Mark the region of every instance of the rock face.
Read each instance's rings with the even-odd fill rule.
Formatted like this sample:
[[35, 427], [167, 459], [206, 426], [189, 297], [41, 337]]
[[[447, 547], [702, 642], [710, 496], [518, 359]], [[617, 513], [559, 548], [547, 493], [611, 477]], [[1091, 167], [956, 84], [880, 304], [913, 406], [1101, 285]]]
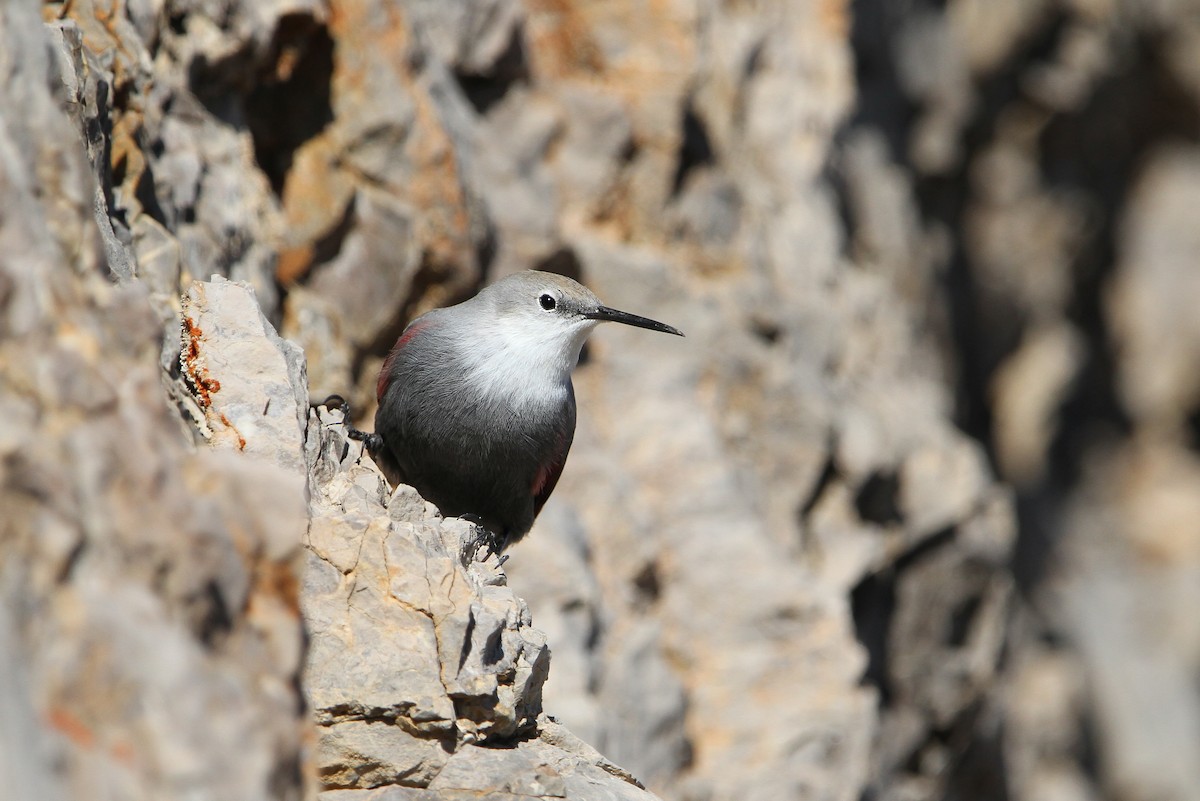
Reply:
[[[1199, 30], [1186, 4], [837, 0], [601, 4], [535, 0], [77, 0], [0, 6], [0, 770], [0, 798], [644, 798], [687, 799], [1194, 799], [1200, 786], [1200, 628], [1193, 621], [1200, 578], [1195, 204], [1200, 201]], [[441, 519], [406, 487], [392, 492], [344, 434], [340, 412], [308, 403], [339, 392], [369, 428], [378, 366], [407, 320], [529, 266], [580, 277], [608, 303], [679, 325], [685, 341], [602, 327], [576, 376], [581, 424], [554, 500], [503, 570], [478, 558], [471, 527]]]
[[306, 692], [320, 733], [315, 766], [328, 798], [453, 798], [503, 790], [497, 797], [652, 799], [633, 778], [547, 718], [539, 718], [550, 653], [544, 634], [532, 628], [527, 607], [504, 583], [495, 561], [476, 561], [487, 552], [474, 526], [459, 520], [445, 521], [408, 486], [391, 493], [378, 470], [357, 464], [341, 432], [325, 427], [314, 411], [309, 440], [313, 455], [314, 491], [302, 596], [311, 645], [305, 677]]
[[65, 110], [87, 115], [57, 76], [54, 57], [71, 55], [70, 38], [46, 29], [30, 4], [13, 3], [0, 10], [0, 191], [5, 199], [0, 229], [0, 529], [0, 759], [6, 799], [173, 798], [222, 799], [301, 798], [304, 785], [301, 748], [310, 730], [297, 687], [303, 654], [297, 575], [306, 510], [304, 475], [265, 458], [254, 460], [195, 446], [164, 393], [160, 356], [165, 338], [178, 339], [178, 323], [164, 327], [153, 289], [146, 281], [110, 281], [138, 261], [128, 244], [97, 223], [97, 215], [108, 220], [77, 129]]

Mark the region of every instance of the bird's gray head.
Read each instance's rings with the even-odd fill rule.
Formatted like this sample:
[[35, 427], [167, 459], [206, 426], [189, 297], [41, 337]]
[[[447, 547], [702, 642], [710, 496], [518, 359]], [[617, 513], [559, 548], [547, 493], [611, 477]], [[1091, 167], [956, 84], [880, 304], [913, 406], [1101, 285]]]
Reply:
[[561, 351], [570, 355], [573, 364], [586, 337], [599, 322], [612, 321], [682, 336], [679, 330], [659, 322], [604, 306], [594, 293], [574, 280], [557, 274], [537, 271], [524, 271], [506, 277], [482, 291], [478, 299], [489, 306], [498, 324], [509, 334], [532, 348]]
[[682, 336], [679, 330], [659, 322], [604, 306], [590, 290], [573, 280], [557, 274], [537, 271], [524, 271], [507, 276], [481, 291], [477, 296], [460, 307], [474, 315], [477, 336], [472, 337], [469, 356], [483, 369], [476, 374], [492, 376], [503, 374], [526, 376], [531, 383], [566, 383], [588, 335], [599, 322], [616, 322]]

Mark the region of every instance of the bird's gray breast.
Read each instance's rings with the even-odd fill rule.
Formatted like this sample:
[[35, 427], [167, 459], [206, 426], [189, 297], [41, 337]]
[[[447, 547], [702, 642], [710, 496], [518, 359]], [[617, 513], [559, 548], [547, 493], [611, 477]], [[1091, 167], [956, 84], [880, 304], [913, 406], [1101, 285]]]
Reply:
[[[574, 399], [569, 374], [557, 375], [526, 356], [502, 349], [488, 353], [465, 349], [438, 332], [432, 332], [398, 360], [395, 386], [405, 440], [414, 444], [424, 442], [432, 447], [441, 442], [458, 453], [463, 460], [501, 458], [522, 462], [541, 459], [547, 451], [554, 449], [566, 426], [574, 430]], [[521, 464], [511, 464], [511, 469], [530, 469]]]
[[561, 469], [574, 434], [575, 404], [569, 373], [554, 375], [536, 363], [508, 358], [478, 359], [478, 351], [464, 353], [457, 338], [433, 320], [395, 353], [391, 376], [376, 417], [376, 430], [381, 432], [405, 479], [449, 516], [470, 512], [480, 516], [490, 529], [518, 536], [527, 531], [535, 516], [538, 487], [545, 488], [547, 477]]

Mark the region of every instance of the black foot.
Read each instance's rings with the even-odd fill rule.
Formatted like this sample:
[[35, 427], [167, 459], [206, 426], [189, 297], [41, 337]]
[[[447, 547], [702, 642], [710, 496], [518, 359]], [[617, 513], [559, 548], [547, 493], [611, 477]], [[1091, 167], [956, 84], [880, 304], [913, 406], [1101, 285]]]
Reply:
[[323, 406], [331, 410], [341, 410], [343, 414], [342, 421], [331, 423], [328, 425], [344, 425], [350, 419], [351, 411], [349, 403], [341, 395], [333, 394], [327, 397], [322, 401], [309, 403], [311, 408], [317, 408]]
[[310, 407], [314, 408], [324, 406], [330, 409], [344, 409], [348, 416], [349, 410], [349, 403], [342, 396], [335, 394], [331, 394], [322, 401], [310, 403]]
[[498, 566], [503, 565], [508, 559], [510, 555], [500, 555], [507, 543], [507, 535], [498, 535], [483, 524], [481, 517], [473, 513], [459, 514], [459, 518], [473, 524], [481, 534], [481, 538], [488, 548], [483, 560], [484, 561], [494, 555], [499, 557]]
[[340, 395], [334, 394], [319, 403], [313, 403], [312, 406], [324, 406], [330, 409], [340, 409], [343, 413], [342, 421], [330, 425], [345, 425], [347, 438], [363, 442], [368, 450], [373, 453], [383, 447], [383, 440], [378, 434], [365, 432], [351, 427], [348, 423], [351, 417], [351, 408], [349, 402]]
[[351, 428], [348, 428], [346, 432], [348, 438], [354, 440], [363, 442], [366, 450], [373, 454], [380, 452], [384, 445], [382, 437], [376, 433], [370, 433]]

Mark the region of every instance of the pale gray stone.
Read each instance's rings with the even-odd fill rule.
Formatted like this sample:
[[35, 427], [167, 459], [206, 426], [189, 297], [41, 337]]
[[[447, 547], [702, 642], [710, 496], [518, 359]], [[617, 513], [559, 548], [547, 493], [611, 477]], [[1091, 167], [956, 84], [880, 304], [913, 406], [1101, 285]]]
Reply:
[[293, 344], [279, 337], [263, 314], [251, 286], [215, 276], [211, 282], [194, 282], [189, 289], [184, 306], [181, 354], [181, 370], [202, 403], [213, 445], [246, 453], [278, 465], [303, 478], [308, 470], [303, 454], [303, 437], [308, 415], [307, 384], [303, 353]]
[[307, 693], [321, 732], [317, 766], [326, 790], [404, 785], [429, 788], [438, 799], [501, 789], [502, 797], [651, 798], [624, 773], [587, 746], [574, 744], [569, 753], [535, 738], [538, 731], [553, 730], [553, 742], [571, 745], [576, 742], [552, 722], [538, 721], [549, 658], [545, 637], [532, 626], [527, 608], [506, 585], [493, 560], [475, 561], [482, 552], [479, 531], [461, 520], [444, 520], [410, 488], [401, 486], [388, 497], [382, 477], [374, 468], [353, 465], [354, 455], [334, 446], [309, 453], [349, 465], [313, 471], [329, 479], [315, 482], [303, 598], [311, 641], [305, 679]]
[[317, 759], [323, 787], [373, 788], [378, 786], [401, 785], [424, 787], [437, 775], [451, 756], [450, 747], [438, 739], [415, 737], [398, 730], [395, 724], [381, 721], [344, 720], [323, 729], [318, 746]]
[[1169, 148], [1154, 154], [1132, 196], [1133, 202], [1126, 213], [1124, 246], [1107, 308], [1119, 346], [1118, 387], [1125, 405], [1141, 423], [1170, 425], [1183, 410], [1195, 409], [1200, 400], [1200, 387], [1193, 369], [1200, 355], [1200, 323], [1186, 300], [1200, 292], [1200, 282], [1189, 258], [1200, 243], [1200, 232], [1191, 222], [1187, 211], [1200, 199], [1200, 156], [1194, 148]]
[[[159, 360], [161, 338], [178, 329], [153, 306], [150, 291], [130, 274], [111, 282], [90, 198], [98, 188], [91, 169], [106, 170], [104, 157], [88, 165], [76, 118], [57, 108], [62, 73], [51, 73], [48, 58], [65, 38], [44, 29], [34, 6], [13, 3], [0, 11], [0, 181], [6, 201], [0, 220], [0, 245], [9, 253], [0, 266], [0, 391], [5, 462], [0, 471], [0, 589], [4, 699], [17, 690], [25, 700], [0, 717], [5, 758], [21, 758], [20, 767], [6, 763], [17, 796], [234, 799], [300, 797], [299, 758], [305, 723], [296, 686], [303, 638], [295, 597], [295, 564], [306, 517], [302, 461], [298, 474], [195, 448], [166, 402]], [[257, 380], [290, 382], [284, 366]], [[299, 446], [301, 430], [293, 419], [292, 447]]]
[[[18, 761], [17, 794], [158, 798], [300, 798], [308, 764], [327, 767], [328, 798], [645, 797], [611, 756], [668, 798], [1056, 801], [1195, 797], [1197, 492], [1194, 276], [1199, 31], [1185, 4], [1128, 0], [889, 2], [568, 4], [194, 0], [79, 0], [0, 7], [0, 630], [0, 737]], [[407, 321], [500, 275], [535, 265], [579, 275], [609, 303], [682, 326], [687, 340], [604, 326], [592, 337], [576, 379], [581, 418], [571, 459], [545, 514], [502, 571], [473, 561], [478, 537], [404, 488], [391, 491], [345, 434], [340, 410], [307, 407], [300, 354], [276, 341], [264, 317], [310, 355], [314, 400], [341, 393], [369, 427], [379, 365]], [[222, 372], [201, 404], [178, 381], [180, 296], [213, 274], [246, 282], [214, 305], [227, 319], [198, 325], [197, 353]], [[543, 704], [607, 757], [537, 713]], [[315, 732], [296, 694], [303, 662]]]

